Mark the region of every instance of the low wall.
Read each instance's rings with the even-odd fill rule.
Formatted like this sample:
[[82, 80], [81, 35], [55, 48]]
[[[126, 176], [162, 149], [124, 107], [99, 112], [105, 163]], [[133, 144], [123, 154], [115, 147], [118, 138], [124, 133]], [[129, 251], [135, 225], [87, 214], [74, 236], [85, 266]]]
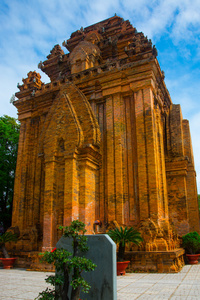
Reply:
[[125, 253], [125, 259], [130, 261], [129, 267], [127, 268], [127, 272], [147, 272], [168, 273], [173, 273], [178, 272], [181, 270], [185, 263], [184, 262], [184, 258], [183, 256], [185, 252], [184, 249], [180, 248], [181, 249], [176, 249], [172, 251], [130, 251]]
[[[125, 259], [130, 261], [129, 267], [127, 268], [127, 272], [149, 272], [166, 273], [170, 273], [179, 272], [184, 265], [184, 249], [180, 248], [172, 251], [127, 251], [125, 254]], [[15, 252], [14, 257], [19, 257], [15, 264], [16, 267], [26, 268], [31, 270], [44, 271], [53, 271], [55, 270], [53, 266], [46, 263], [41, 263], [40, 261], [41, 257], [38, 252]]]

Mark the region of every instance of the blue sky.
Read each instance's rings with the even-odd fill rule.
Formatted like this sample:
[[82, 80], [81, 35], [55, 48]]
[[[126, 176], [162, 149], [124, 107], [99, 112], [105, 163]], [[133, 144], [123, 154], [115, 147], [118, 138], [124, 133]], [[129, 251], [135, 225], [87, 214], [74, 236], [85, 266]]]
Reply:
[[72, 32], [112, 16], [116, 13], [119, 16], [129, 20], [133, 26], [144, 33], [155, 44], [158, 51], [158, 60], [165, 75], [165, 81], [173, 102], [181, 104], [183, 117], [189, 120], [190, 124], [197, 175], [198, 189], [200, 193], [200, 70], [200, 0], [194, 0], [115, 0], [27, 0], [0, 0], [0, 115], [7, 114], [17, 118], [17, 109], [9, 103], [11, 96], [18, 91], [17, 83], [22, 83], [21, 79], [26, 77], [28, 72], [35, 70], [41, 73], [43, 82], [49, 82], [48, 76], [42, 75], [42, 71], [37, 69], [38, 62], [45, 60], [55, 44], [61, 44], [65, 40], [69, 38]]

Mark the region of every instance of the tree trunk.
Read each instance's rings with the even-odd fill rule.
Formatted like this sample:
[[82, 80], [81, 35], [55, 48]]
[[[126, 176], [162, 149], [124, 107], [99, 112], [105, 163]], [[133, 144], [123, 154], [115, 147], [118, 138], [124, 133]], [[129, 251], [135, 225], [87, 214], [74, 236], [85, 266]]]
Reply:
[[125, 244], [124, 247], [121, 242], [119, 245], [118, 257], [118, 261], [124, 261], [125, 248]]
[[80, 289], [81, 287], [80, 286], [75, 289], [72, 289], [71, 298], [71, 300], [79, 300], [80, 298]]
[[4, 258], [8, 258], [11, 256], [9, 256], [7, 251], [5, 247], [5, 244], [3, 244], [2, 243], [1, 248]]
[[69, 288], [69, 272], [67, 267], [65, 263], [64, 270], [64, 283], [62, 291], [62, 300], [69, 300], [68, 294]]

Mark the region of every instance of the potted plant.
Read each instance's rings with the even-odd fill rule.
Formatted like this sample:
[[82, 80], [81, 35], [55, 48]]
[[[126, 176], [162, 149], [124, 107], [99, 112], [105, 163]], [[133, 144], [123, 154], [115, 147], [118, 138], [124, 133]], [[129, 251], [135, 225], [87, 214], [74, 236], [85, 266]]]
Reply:
[[183, 236], [182, 237], [182, 246], [185, 250], [186, 256], [187, 257], [190, 264], [196, 264], [198, 263], [198, 259], [200, 251], [200, 236], [198, 233], [194, 231], [195, 232], [191, 232]]
[[125, 275], [125, 271], [130, 261], [124, 261], [125, 252], [125, 248], [127, 244], [132, 243], [138, 245], [143, 241], [142, 237], [140, 232], [131, 227], [129, 229], [126, 227], [123, 229], [121, 226], [120, 228], [116, 228], [111, 230], [109, 230], [108, 235], [112, 238], [115, 243], [119, 245], [117, 256], [117, 275]]
[[15, 241], [17, 240], [17, 236], [11, 232], [8, 231], [1, 235], [0, 236], [0, 248], [3, 254], [4, 258], [0, 258], [3, 264], [3, 268], [5, 269], [9, 269], [13, 267], [14, 261], [15, 263], [16, 258], [10, 258], [10, 257], [6, 248], [5, 244], [8, 242]]

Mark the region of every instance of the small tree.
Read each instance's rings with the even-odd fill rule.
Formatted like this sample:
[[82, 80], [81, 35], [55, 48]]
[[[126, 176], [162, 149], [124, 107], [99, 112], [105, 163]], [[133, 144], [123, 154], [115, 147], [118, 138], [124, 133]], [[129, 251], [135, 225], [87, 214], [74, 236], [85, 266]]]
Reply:
[[[87, 272], [95, 269], [96, 265], [92, 263], [92, 261], [84, 257], [80, 256], [80, 252], [84, 253], [88, 251], [87, 242], [87, 237], [84, 235], [86, 231], [84, 223], [78, 220], [74, 220], [70, 226], [64, 227], [60, 226], [60, 230], [64, 229], [64, 233], [63, 236], [67, 237], [72, 238], [72, 245], [73, 253], [63, 249], [58, 249], [54, 248], [51, 252], [45, 252], [42, 260], [50, 264], [54, 263], [56, 268], [56, 274], [47, 277], [46, 282], [54, 286], [53, 290], [48, 288], [45, 291], [41, 292], [37, 298], [41, 300], [50, 299], [74, 300], [78, 300], [80, 297], [81, 287], [84, 293], [89, 293], [90, 286], [83, 278], [81, 273], [83, 271]], [[72, 289], [70, 298], [68, 297], [70, 284]]]
[[119, 244], [119, 248], [117, 256], [117, 261], [124, 261], [125, 249], [126, 244], [132, 243], [138, 245], [143, 241], [142, 237], [140, 232], [131, 227], [129, 229], [126, 227], [123, 229], [121, 226], [120, 229], [116, 228], [112, 230], [109, 230], [108, 234], [113, 240], [116, 244]]
[[0, 224], [5, 232], [9, 228], [11, 224], [12, 208], [13, 195], [14, 183], [15, 172], [17, 157], [18, 142], [19, 136], [20, 125], [16, 119], [5, 115], [0, 118]]
[[7, 231], [9, 232], [3, 233], [5, 234], [0, 235], [0, 248], [4, 256], [4, 258], [10, 258], [10, 257], [6, 248], [6, 243], [9, 242], [13, 241], [17, 241], [17, 237], [16, 234], [12, 234], [14, 233]]

